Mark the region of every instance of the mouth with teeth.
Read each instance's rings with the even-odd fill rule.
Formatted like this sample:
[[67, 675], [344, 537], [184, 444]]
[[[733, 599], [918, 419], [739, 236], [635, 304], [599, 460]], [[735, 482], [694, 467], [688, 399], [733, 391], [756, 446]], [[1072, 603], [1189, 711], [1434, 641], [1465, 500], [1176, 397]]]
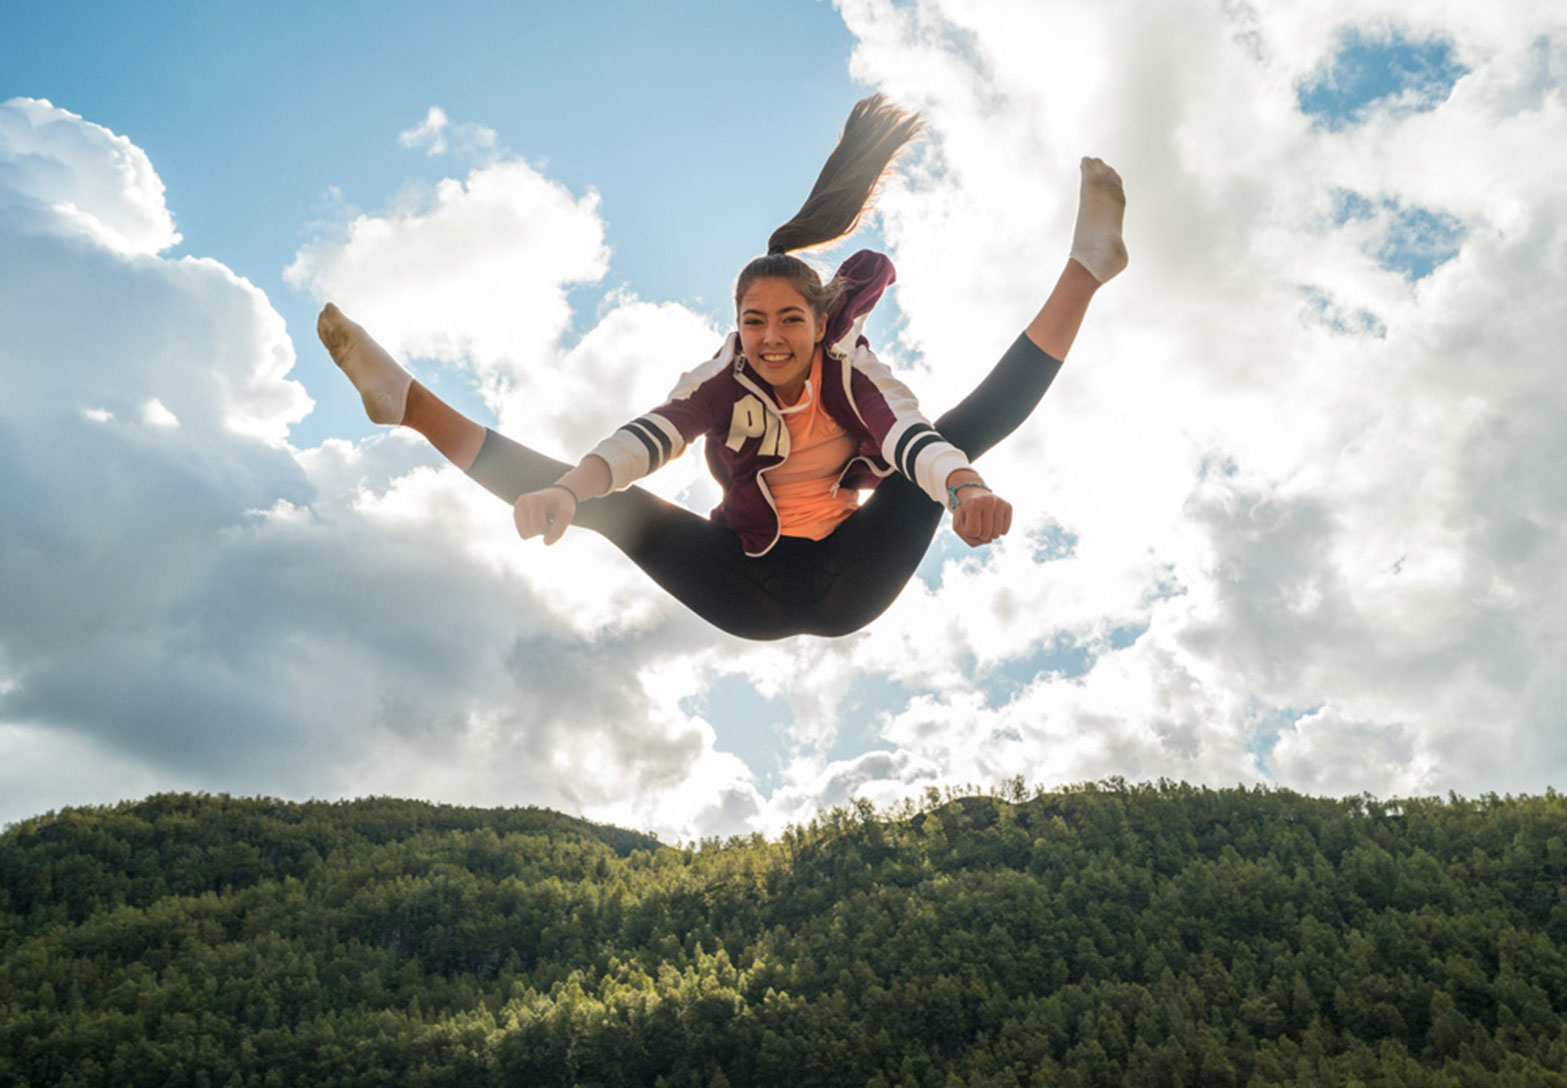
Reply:
[[765, 365], [775, 367], [785, 365], [793, 360], [794, 357], [792, 353], [761, 353], [759, 357], [761, 362]]

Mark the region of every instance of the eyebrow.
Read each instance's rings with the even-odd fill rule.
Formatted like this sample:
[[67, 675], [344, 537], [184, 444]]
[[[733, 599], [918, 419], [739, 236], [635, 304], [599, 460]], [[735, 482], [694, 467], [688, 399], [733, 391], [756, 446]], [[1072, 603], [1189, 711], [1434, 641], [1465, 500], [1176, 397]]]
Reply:
[[[806, 308], [794, 305], [790, 305], [782, 308], [776, 312], [780, 314], [784, 314], [792, 312], [804, 313]], [[741, 311], [742, 316], [753, 314], [765, 316], [768, 311], [758, 308], [752, 307]]]

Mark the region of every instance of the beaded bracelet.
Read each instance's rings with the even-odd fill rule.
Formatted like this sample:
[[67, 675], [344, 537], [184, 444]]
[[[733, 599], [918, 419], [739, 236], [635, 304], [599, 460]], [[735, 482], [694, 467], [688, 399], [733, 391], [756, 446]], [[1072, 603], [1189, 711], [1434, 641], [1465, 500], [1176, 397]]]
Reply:
[[947, 485], [947, 490], [949, 498], [949, 510], [955, 510], [958, 504], [957, 493], [964, 488], [973, 487], [985, 488], [988, 492], [988, 486], [980, 481], [967, 481], [954, 485]]

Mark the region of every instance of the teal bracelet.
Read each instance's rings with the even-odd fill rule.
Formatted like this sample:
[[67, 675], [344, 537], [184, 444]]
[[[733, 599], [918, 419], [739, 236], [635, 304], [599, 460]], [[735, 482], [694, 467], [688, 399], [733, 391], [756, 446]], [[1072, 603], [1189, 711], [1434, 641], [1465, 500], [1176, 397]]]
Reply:
[[988, 489], [987, 485], [980, 481], [968, 481], [955, 485], [947, 485], [947, 490], [949, 498], [949, 510], [955, 510], [958, 504], [957, 493], [964, 488], [973, 487], [978, 487]]

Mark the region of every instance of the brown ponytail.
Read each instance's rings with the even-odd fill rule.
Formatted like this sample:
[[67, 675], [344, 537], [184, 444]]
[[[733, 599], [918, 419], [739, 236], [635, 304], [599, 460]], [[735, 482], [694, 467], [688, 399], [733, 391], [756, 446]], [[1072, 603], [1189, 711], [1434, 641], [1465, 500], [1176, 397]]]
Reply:
[[735, 285], [736, 311], [745, 293], [756, 279], [777, 278], [788, 280], [808, 300], [819, 317], [824, 317], [843, 287], [835, 281], [824, 285], [814, 269], [788, 252], [828, 244], [852, 232], [900, 150], [921, 134], [925, 126], [918, 115], [905, 112], [879, 93], [858, 101], [851, 113], [836, 146], [828, 158], [808, 198], [792, 219], [772, 232], [766, 256], [755, 258], [742, 270]]
[[860, 100], [852, 111], [835, 148], [828, 158], [808, 198], [793, 218], [772, 233], [767, 250], [772, 253], [805, 249], [829, 243], [852, 232], [880, 182], [900, 150], [923, 131], [923, 122], [917, 114], [906, 113], [879, 93]]

